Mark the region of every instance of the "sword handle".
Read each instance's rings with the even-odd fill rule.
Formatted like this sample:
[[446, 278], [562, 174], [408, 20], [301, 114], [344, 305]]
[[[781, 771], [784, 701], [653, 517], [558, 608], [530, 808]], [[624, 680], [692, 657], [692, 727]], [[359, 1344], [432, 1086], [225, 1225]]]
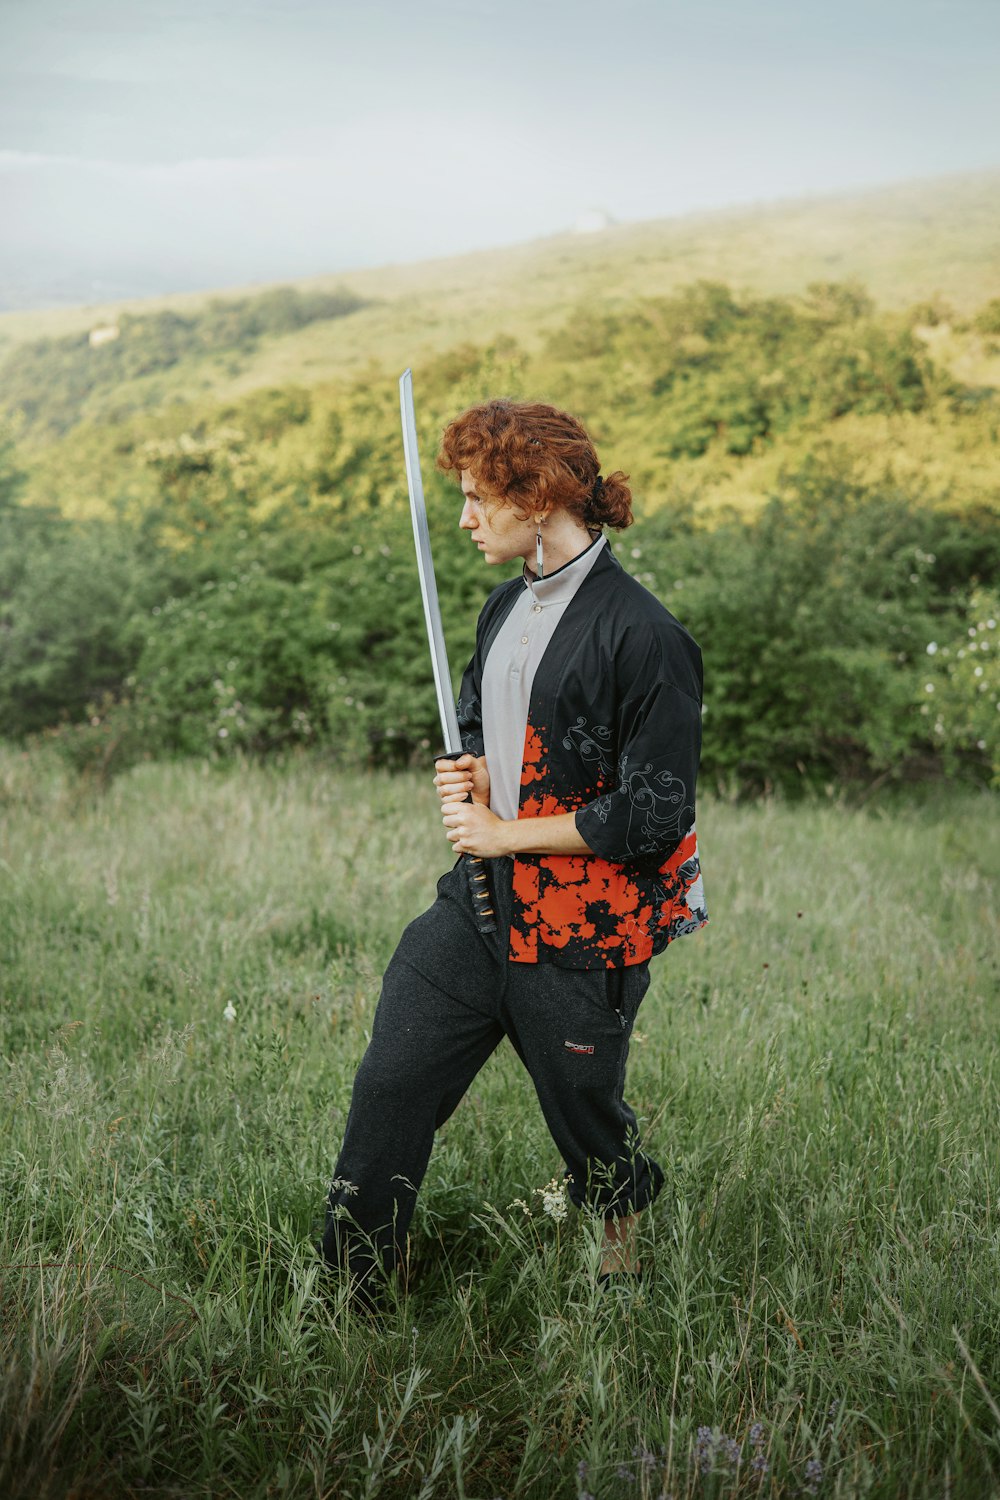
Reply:
[[478, 930], [483, 934], [491, 934], [497, 931], [486, 859], [463, 853], [467, 878]]
[[[469, 890], [478, 931], [482, 934], [491, 934], [497, 931], [493, 900], [487, 862], [483, 857], [464, 853], [460, 856], [464, 861]], [[453, 760], [464, 752], [441, 751], [433, 757], [435, 763], [442, 759]], [[470, 803], [474, 800], [470, 792], [463, 800]]]

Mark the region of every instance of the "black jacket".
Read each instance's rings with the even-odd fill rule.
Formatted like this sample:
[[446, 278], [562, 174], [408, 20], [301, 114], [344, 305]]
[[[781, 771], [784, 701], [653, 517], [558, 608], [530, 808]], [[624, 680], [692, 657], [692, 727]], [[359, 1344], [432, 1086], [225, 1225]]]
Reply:
[[[577, 829], [594, 854], [515, 856], [509, 959], [520, 962], [551, 962], [570, 968], [616, 967], [639, 963], [662, 951], [673, 938], [701, 927], [707, 920], [695, 827], [695, 791], [701, 741], [702, 660], [699, 645], [660, 601], [624, 570], [609, 546], [605, 548], [563, 614], [538, 665], [532, 686], [522, 765], [519, 819], [575, 811]], [[481, 687], [484, 663], [493, 640], [524, 584], [520, 577], [503, 582], [487, 598], [477, 625], [476, 650], [464, 674], [457, 709], [464, 750], [483, 756]]]

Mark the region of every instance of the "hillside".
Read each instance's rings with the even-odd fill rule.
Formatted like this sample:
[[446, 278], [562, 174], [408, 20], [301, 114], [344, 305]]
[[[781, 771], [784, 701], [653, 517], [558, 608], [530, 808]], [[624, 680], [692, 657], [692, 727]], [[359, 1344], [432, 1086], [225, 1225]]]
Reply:
[[729, 792], [907, 782], [947, 773], [1000, 781], [997, 739], [1000, 540], [994, 500], [1000, 487], [1000, 173], [855, 197], [629, 227], [497, 253], [289, 286], [5, 321], [20, 340], [0, 356], [0, 715], [9, 737], [53, 736], [71, 762], [102, 779], [147, 756], [267, 754], [303, 746], [380, 767], [417, 764], [437, 732], [419, 609], [400, 442], [397, 373], [411, 363], [446, 635], [459, 664], [491, 580], [459, 531], [456, 486], [432, 465], [442, 426], [463, 407], [498, 394], [551, 401], [585, 420], [607, 473], [624, 468], [634, 495], [636, 528], [614, 544], [624, 565], [668, 604], [700, 643], [706, 660], [704, 777]]
[[[738, 290], [771, 295], [798, 292], [814, 281], [861, 280], [879, 307], [901, 309], [918, 302], [937, 300], [966, 315], [1000, 291], [1000, 170], [996, 171], [899, 183], [863, 192], [775, 202], [609, 228], [593, 235], [565, 234], [503, 250], [307, 279], [293, 283], [303, 293], [347, 290], [370, 304], [351, 319], [349, 337], [317, 323], [269, 340], [236, 371], [209, 365], [185, 373], [185, 389], [228, 399], [262, 385], [318, 381], [355, 374], [375, 364], [392, 371], [421, 361], [466, 339], [482, 345], [506, 334], [532, 349], [580, 303], [626, 304], [640, 297], [663, 296], [698, 277], [725, 281]], [[199, 313], [216, 297], [242, 297], [264, 288], [245, 287], [154, 299], [0, 315], [0, 357], [26, 341], [83, 332], [127, 313]], [[1000, 384], [1000, 369], [994, 361], [977, 375]]]

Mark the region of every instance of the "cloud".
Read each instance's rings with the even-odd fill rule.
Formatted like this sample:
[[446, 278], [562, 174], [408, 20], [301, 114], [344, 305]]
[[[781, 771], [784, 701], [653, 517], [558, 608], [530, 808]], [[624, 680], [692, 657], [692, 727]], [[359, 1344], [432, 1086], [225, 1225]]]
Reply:
[[256, 264], [343, 268], [379, 260], [408, 260], [531, 237], [566, 227], [593, 193], [582, 189], [588, 175], [568, 167], [557, 183], [533, 168], [536, 142], [518, 126], [482, 117], [457, 134], [447, 116], [366, 116], [334, 130], [296, 132], [291, 148], [245, 157], [205, 156], [174, 162], [129, 163], [60, 152], [0, 151], [0, 189], [8, 205], [4, 260], [29, 259], [42, 248], [60, 244], [68, 261], [98, 260], [103, 250], [116, 265], [125, 260], [152, 267], [184, 260], [231, 268], [234, 274], [252, 274]]

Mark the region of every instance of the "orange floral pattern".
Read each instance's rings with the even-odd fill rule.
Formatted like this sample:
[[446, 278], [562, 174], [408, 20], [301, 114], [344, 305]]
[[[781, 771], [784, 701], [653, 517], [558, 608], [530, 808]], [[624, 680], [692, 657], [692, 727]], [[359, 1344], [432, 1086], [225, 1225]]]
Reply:
[[[657, 871], [642, 873], [636, 864], [615, 863], [596, 855], [522, 855], [514, 857], [512, 914], [509, 951], [510, 961], [528, 963], [551, 960], [569, 967], [616, 967], [644, 962], [682, 932], [691, 931], [705, 921], [696, 834], [693, 826]], [[557, 815], [582, 808], [605, 789], [604, 777], [598, 774], [592, 787], [567, 798], [552, 790], [545, 735], [528, 720], [522, 766], [519, 819]]]

